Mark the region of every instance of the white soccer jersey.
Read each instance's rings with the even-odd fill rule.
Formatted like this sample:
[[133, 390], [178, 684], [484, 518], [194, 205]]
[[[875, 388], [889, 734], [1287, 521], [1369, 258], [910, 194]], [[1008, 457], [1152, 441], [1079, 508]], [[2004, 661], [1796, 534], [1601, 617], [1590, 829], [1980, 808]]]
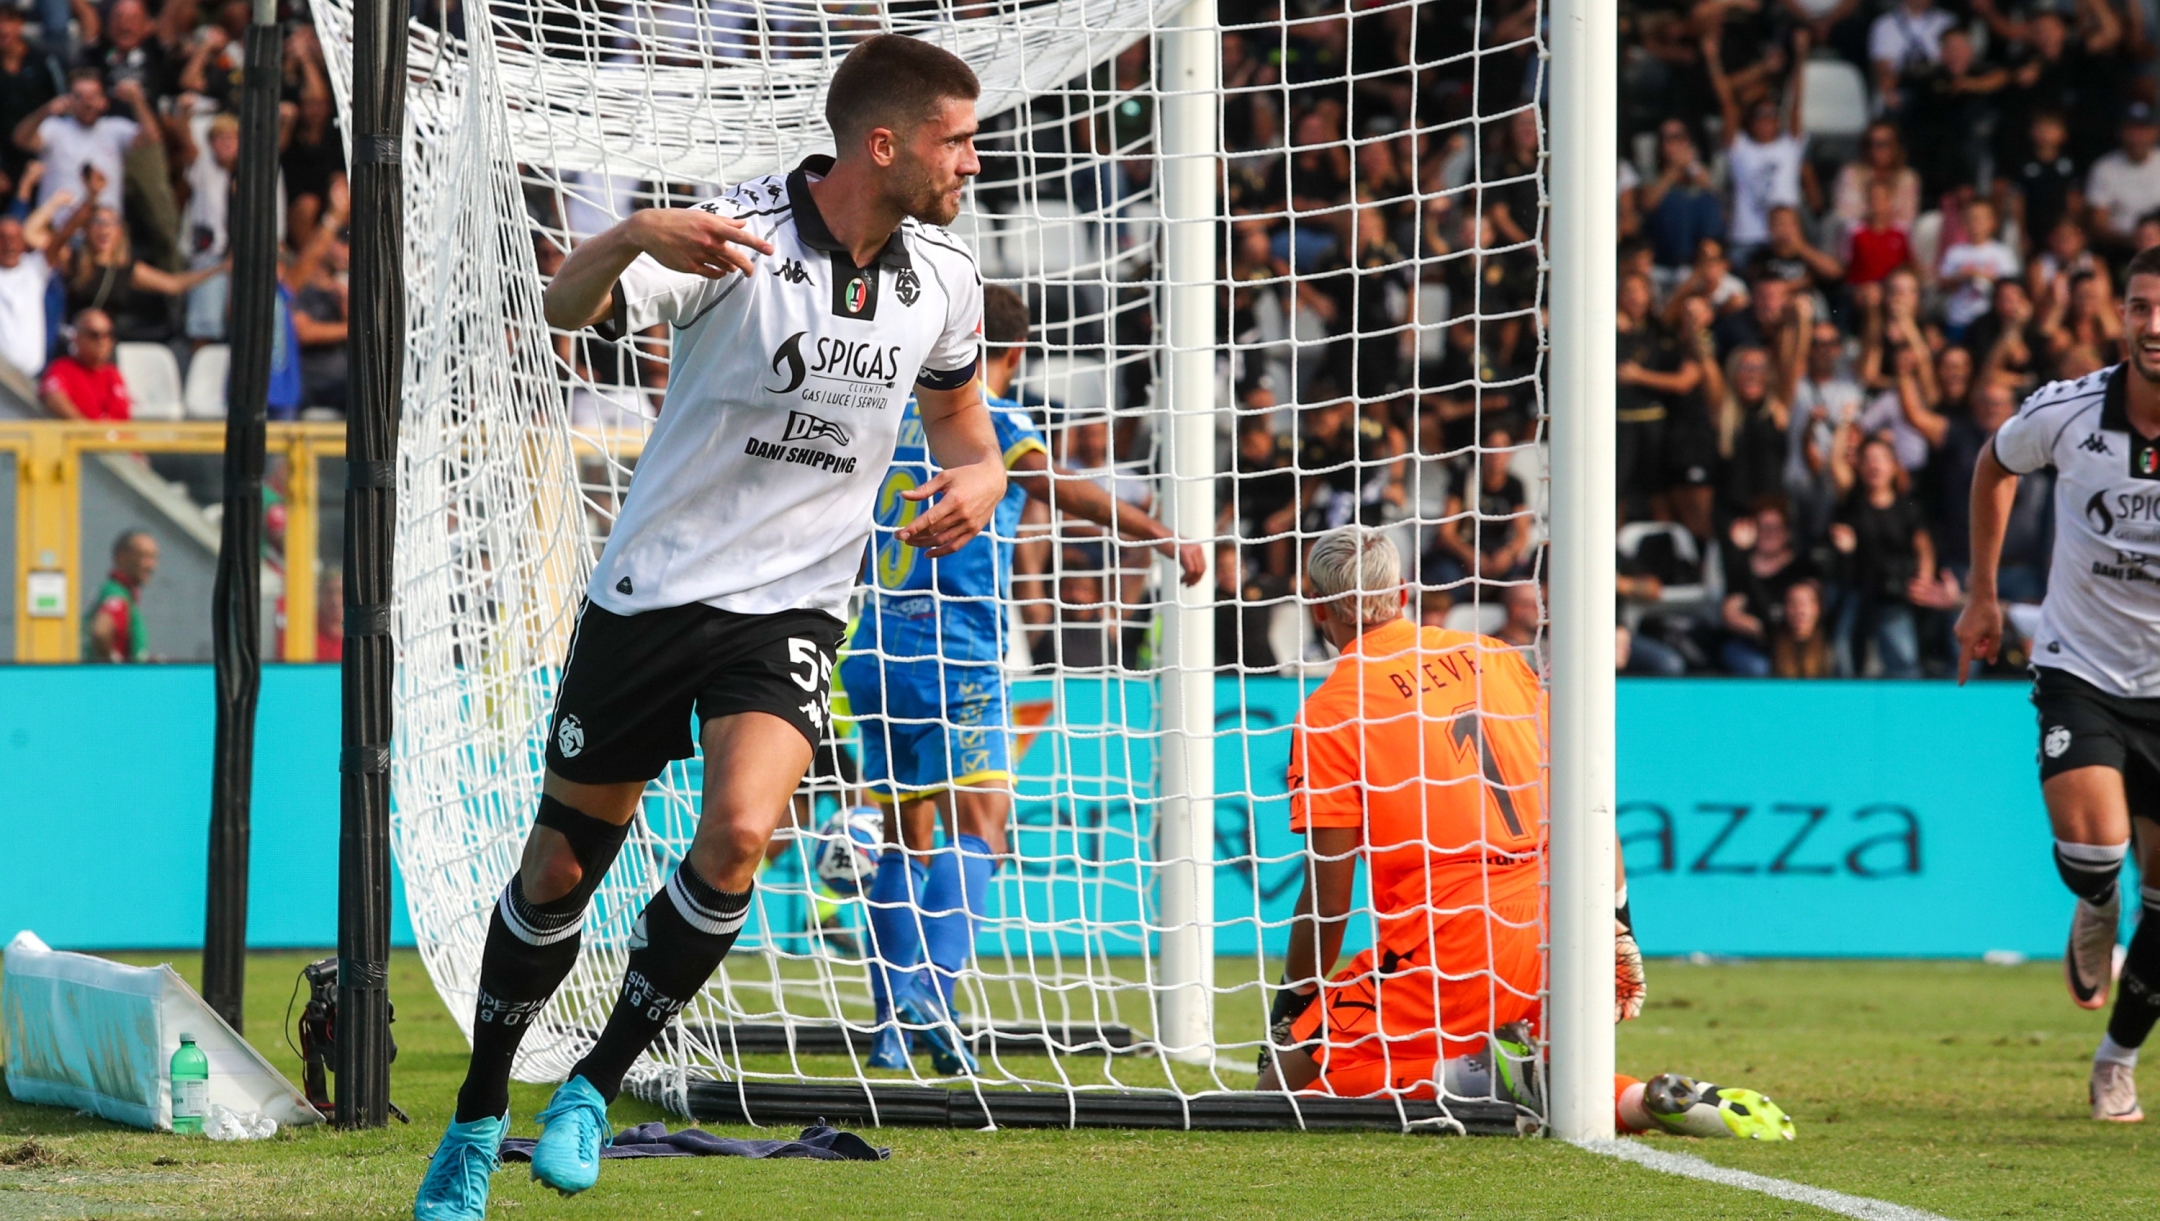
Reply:
[[2035, 665], [2064, 670], [2111, 693], [2130, 698], [2160, 698], [2160, 441], [2138, 437], [2128, 421], [2126, 399], [2131, 372], [2122, 364], [2070, 381], [2053, 382], [2036, 391], [1993, 437], [1994, 453], [2005, 470], [2025, 475], [2051, 466], [2056, 472], [2053, 552], [2040, 632], [2032, 653]]
[[858, 269], [817, 212], [807, 184], [831, 169], [830, 157], [811, 157], [793, 172], [750, 181], [698, 207], [744, 220], [775, 247], [752, 274], [712, 278], [670, 271], [643, 254], [626, 270], [616, 288], [616, 325], [625, 335], [664, 322], [674, 328], [670, 375], [663, 406], [587, 591], [593, 602], [621, 615], [699, 602], [740, 614], [813, 608], [841, 617], [862, 561], [876, 492], [888, 468], [911, 385], [957, 389], [975, 376], [982, 296], [975, 260], [966, 247], [942, 229], [906, 220], [867, 269]]

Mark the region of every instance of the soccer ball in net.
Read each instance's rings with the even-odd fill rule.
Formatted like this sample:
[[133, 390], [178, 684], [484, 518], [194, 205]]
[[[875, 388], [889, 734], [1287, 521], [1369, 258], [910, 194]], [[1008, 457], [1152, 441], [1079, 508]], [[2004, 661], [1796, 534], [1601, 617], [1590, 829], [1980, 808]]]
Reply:
[[815, 876], [833, 893], [845, 897], [857, 896], [865, 891], [876, 868], [884, 837], [883, 813], [873, 807], [857, 806], [834, 814], [817, 833], [820, 840], [814, 863]]

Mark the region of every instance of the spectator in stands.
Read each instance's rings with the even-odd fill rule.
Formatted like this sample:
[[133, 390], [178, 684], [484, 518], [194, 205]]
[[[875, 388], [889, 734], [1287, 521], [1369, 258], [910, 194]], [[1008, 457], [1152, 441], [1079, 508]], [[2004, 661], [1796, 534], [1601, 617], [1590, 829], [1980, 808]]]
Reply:
[[67, 308], [72, 315], [86, 309], [98, 309], [113, 318], [121, 342], [165, 343], [173, 337], [173, 299], [222, 271], [223, 264], [175, 275], [135, 256], [129, 234], [117, 210], [86, 204], [76, 209], [59, 236], [63, 244], [77, 231], [84, 233], [80, 248], [59, 246], [58, 268], [66, 289]]
[[1941, 397], [1934, 381], [1932, 345], [1921, 321], [1921, 293], [1918, 278], [1909, 271], [1899, 271], [1886, 279], [1880, 303], [1869, 305], [1864, 333], [1860, 378], [1871, 393], [1857, 423], [1863, 436], [1888, 434], [1903, 470], [1914, 471], [1924, 466], [1931, 446], [1940, 442], [1946, 424], [1934, 407]]
[[1722, 398], [1715, 416], [1721, 458], [1726, 459], [1725, 504], [1741, 512], [1769, 497], [1781, 496], [1785, 485], [1791, 419], [1789, 403], [1773, 377], [1773, 362], [1768, 352], [1758, 346], [1736, 348], [1727, 361]]
[[292, 322], [301, 345], [300, 359], [304, 405], [344, 412], [348, 403], [348, 296], [346, 275], [349, 268], [348, 197], [343, 181], [335, 181], [330, 187], [330, 206], [299, 256], [285, 268], [290, 293]]
[[150, 660], [146, 627], [140, 608], [140, 594], [156, 573], [159, 562], [159, 545], [147, 531], [132, 529], [123, 532], [112, 545], [112, 569], [92, 600], [84, 617], [82, 655], [85, 661], [105, 663], [140, 663]]
[[[1703, 36], [1703, 58], [1720, 103], [1732, 202], [1728, 236], [1734, 260], [1746, 267], [1755, 248], [1771, 241], [1770, 222], [1773, 208], [1795, 208], [1803, 202], [1803, 182], [1813, 176], [1806, 159], [1807, 139], [1802, 126], [1804, 72], [1790, 72], [1789, 120], [1781, 128], [1779, 103], [1773, 95], [1754, 102], [1744, 115], [1733, 85], [1723, 68], [1716, 27]], [[1794, 32], [1794, 62], [1806, 61], [1811, 36], [1805, 27]]]
[[1998, 237], [1998, 218], [1994, 202], [1985, 198], [1974, 198], [1964, 205], [1964, 238], [1943, 250], [1939, 281], [1948, 295], [1943, 307], [1945, 329], [1952, 342], [1961, 339], [1969, 326], [1992, 308], [1994, 282], [2018, 276], [2022, 268], [2015, 252]]
[[1772, 628], [1771, 673], [1778, 678], [1827, 678], [1836, 675], [1835, 656], [1824, 621], [1821, 582], [1809, 579], [1794, 583], [1785, 590], [1782, 620]]
[[134, 81], [150, 101], [174, 96], [179, 90], [179, 64], [171, 52], [185, 34], [180, 26], [193, 24], [194, 5], [166, 0], [161, 7], [162, 22], [153, 20], [142, 0], [117, 0], [108, 8], [101, 37], [84, 49], [80, 62], [99, 71], [107, 87], [116, 90], [123, 82]]
[[[2029, 147], [2024, 158], [2014, 165], [2012, 176], [2021, 206], [2020, 228], [2028, 243], [2037, 237], [2046, 239], [2052, 246], [2057, 226], [2066, 219], [2074, 222], [2083, 211], [2084, 199], [2076, 162], [2068, 150], [2068, 127], [2061, 112], [2049, 110], [2036, 113], [2029, 126]], [[2072, 227], [2082, 242], [2082, 230], [2073, 223]]]
[[1921, 211], [1921, 187], [1919, 174], [1907, 165], [1904, 143], [1895, 125], [1882, 119], [1870, 124], [1863, 137], [1861, 158], [1842, 167], [1835, 180], [1832, 215], [1847, 232], [1867, 221], [1870, 213], [1869, 191], [1878, 184], [1891, 192], [1890, 224], [1908, 233]]
[[71, 328], [67, 353], [51, 362], [40, 382], [40, 400], [48, 412], [63, 419], [124, 421], [131, 418], [131, 398], [114, 360], [115, 334], [111, 317], [99, 309], [89, 308], [76, 315]]
[[1920, 677], [1920, 648], [1915, 603], [1926, 601], [1936, 578], [1933, 540], [1919, 506], [1899, 488], [1899, 458], [1888, 439], [1871, 435], [1861, 444], [1855, 483], [1830, 530], [1831, 542], [1843, 565], [1847, 592], [1836, 633], [1841, 674], [1864, 673], [1866, 649], [1871, 643], [1884, 676], [1895, 678]]
[[1542, 596], [1539, 586], [1526, 580], [1505, 586], [1501, 596], [1505, 617], [1494, 637], [1520, 651], [1527, 663], [1535, 669], [1540, 665], [1537, 649], [1543, 626]]
[[1877, 285], [1894, 271], [1911, 266], [1914, 258], [1906, 227], [1898, 222], [1894, 190], [1887, 182], [1871, 181], [1866, 186], [1867, 205], [1865, 219], [1859, 227], [1850, 231], [1844, 280], [1848, 286]]
[[333, 183], [342, 185], [345, 179], [343, 140], [336, 123], [333, 99], [321, 66], [321, 50], [309, 26], [296, 26], [287, 39], [287, 66], [298, 65], [300, 80], [297, 118], [281, 151], [280, 162], [288, 201], [287, 233], [297, 242], [313, 232], [322, 214], [328, 207]]
[[1246, 575], [1235, 544], [1224, 543], [1216, 548], [1216, 666], [1266, 672], [1279, 666], [1268, 633], [1275, 605], [1287, 592], [1286, 582], [1263, 573]]
[[1840, 437], [1856, 426], [1864, 395], [1846, 360], [1844, 338], [1833, 322], [1823, 320], [1812, 323], [1804, 370], [1794, 383], [1784, 482], [1791, 510], [1791, 521], [1806, 539], [1818, 539], [1827, 527], [1840, 494], [1832, 469], [1832, 455], [1841, 443]]
[[1513, 439], [1505, 424], [1487, 429], [1482, 452], [1461, 468], [1461, 477], [1448, 493], [1444, 515], [1434, 532], [1435, 553], [1427, 558], [1425, 569], [1429, 579], [1450, 587], [1467, 579], [1497, 581], [1513, 579], [1524, 571], [1533, 525], [1527, 494], [1522, 484], [1510, 471]]
[[[2049, 360], [2045, 333], [2022, 281], [2005, 280], [1995, 283], [1993, 310], [1976, 321], [1966, 332], [1963, 348], [1979, 361], [1973, 375], [1982, 379], [2007, 378], [2022, 386], [2032, 386]], [[1954, 410], [1958, 404], [1945, 393], [1944, 410]]]
[[1649, 501], [1662, 496], [1668, 484], [1664, 442], [1671, 399], [1695, 393], [1703, 378], [1701, 366], [1651, 314], [1652, 288], [1646, 277], [1631, 274], [1620, 281], [1617, 314], [1617, 420], [1618, 491], [1625, 515], [1633, 505], [1638, 514], [1647, 513]]
[[2160, 142], [2160, 122], [2150, 104], [2138, 101], [2126, 109], [2121, 129], [2121, 147], [2095, 160], [2087, 178], [2085, 200], [2091, 211], [2093, 238], [2127, 255], [2138, 219], [2160, 207], [2160, 157], [2155, 157], [2155, 145]]
[[[0, 3], [0, 131], [12, 133], [22, 121], [59, 95], [66, 86], [60, 60], [25, 36], [26, 10], [13, 3]], [[0, 147], [0, 190], [12, 191], [31, 161], [29, 155], [10, 140]]]
[[1785, 625], [1787, 593], [1794, 584], [1818, 578], [1813, 561], [1798, 547], [1785, 503], [1771, 496], [1757, 503], [1751, 515], [1735, 519], [1728, 534], [1740, 563], [1728, 561], [1727, 592], [1720, 609], [1724, 637], [1719, 659], [1726, 672], [1747, 677], [1767, 677], [1771, 672], [1777, 630]]
[[337, 567], [329, 567], [322, 574], [317, 601], [315, 658], [319, 662], [337, 662], [342, 660], [344, 630], [344, 586], [342, 573]]
[[[182, 218], [182, 243], [190, 269], [218, 268], [229, 256], [229, 208], [240, 143], [240, 126], [234, 114], [219, 114], [203, 122], [201, 143], [196, 140], [193, 123], [175, 125], [188, 200]], [[198, 344], [225, 340], [230, 282], [227, 273], [219, 271], [187, 293], [183, 333]]]
[[1660, 176], [1642, 187], [1638, 198], [1656, 264], [1674, 277], [1691, 262], [1703, 237], [1725, 237], [1723, 209], [1708, 169], [1702, 162], [1698, 145], [1687, 124], [1678, 118], [1668, 118], [1659, 125]]
[[115, 88], [111, 97], [131, 109], [133, 118], [111, 114], [107, 92], [97, 69], [80, 67], [69, 74], [69, 90], [26, 116], [13, 129], [14, 144], [24, 152], [41, 158], [47, 167], [40, 185], [40, 202], [59, 189], [79, 190], [92, 182], [96, 205], [121, 211], [126, 154], [132, 144], [159, 140], [159, 124], [139, 81], [125, 81]]
[[74, 200], [70, 193], [58, 193], [27, 218], [0, 217], [0, 357], [26, 377], [35, 379], [46, 365], [48, 330], [46, 300], [51, 273], [44, 251], [52, 239], [51, 214]]
[[[2044, 360], [2049, 367], [2058, 366], [2071, 349], [2082, 346], [2114, 356], [2123, 337], [2120, 311], [2114, 298], [2105, 266], [2070, 278], [2066, 287], [2060, 277], [2051, 287], [2046, 310], [2037, 324], [2044, 341]], [[2056, 367], [2057, 376], [2067, 376]]]
[[1952, 25], [1941, 32], [1938, 57], [1932, 62], [1918, 61], [1909, 64], [1899, 82], [1903, 121], [1910, 147], [1917, 150], [1924, 198], [1933, 199], [1961, 184], [1972, 183], [1987, 152], [1984, 135], [1994, 111], [1989, 99], [2009, 81], [2007, 72], [1977, 62], [1971, 36], [1963, 29]]
[[1769, 240], [1757, 249], [1749, 263], [1750, 274], [1756, 278], [1773, 278], [1784, 280], [1797, 292], [1822, 295], [1835, 291], [1847, 275], [1842, 261], [1807, 242], [1797, 208], [1779, 204], [1770, 210], [1768, 224]]
[[1875, 20], [1870, 30], [1868, 52], [1872, 65], [1877, 98], [1884, 108], [1894, 112], [1902, 110], [1907, 101], [1898, 91], [1902, 77], [1915, 69], [1940, 62], [1942, 55], [1942, 36], [1958, 24], [1954, 15], [1934, 6], [1933, 0], [1900, 0]]

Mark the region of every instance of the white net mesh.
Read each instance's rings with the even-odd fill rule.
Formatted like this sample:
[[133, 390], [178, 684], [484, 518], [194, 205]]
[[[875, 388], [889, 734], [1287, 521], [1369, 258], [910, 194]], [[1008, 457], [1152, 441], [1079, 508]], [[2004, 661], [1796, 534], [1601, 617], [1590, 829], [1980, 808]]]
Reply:
[[[1357, 520], [1386, 531], [1416, 572], [1412, 617], [1499, 636], [1540, 664], [1542, 179], [1540, 6], [1536, 3], [1380, 3], [1222, 6], [1215, 116], [1224, 150], [1216, 298], [1216, 522], [1179, 524], [1187, 539], [1214, 537], [1215, 737], [1213, 902], [1205, 1043], [1162, 1047], [1164, 877], [1159, 847], [1162, 682], [1175, 675], [1160, 638], [1175, 601], [1172, 570], [1153, 553], [1036, 506], [1022, 523], [1007, 640], [1017, 792], [1012, 841], [959, 1000], [988, 1086], [1205, 1092], [1251, 1089], [1302, 870], [1302, 839], [1290, 831], [1284, 774], [1299, 697], [1331, 664], [1303, 601], [1305, 550], [1326, 528]], [[982, 174], [954, 231], [977, 252], [985, 279], [1023, 294], [1035, 329], [1016, 388], [1063, 466], [1143, 510], [1168, 517], [1163, 116], [1160, 52], [1171, 7], [1132, 0], [867, 5], [764, 0], [506, 0], [429, 8], [413, 21], [406, 176], [408, 338], [397, 549], [398, 735], [393, 825], [415, 936], [449, 1009], [468, 1022], [489, 910], [515, 863], [537, 801], [547, 712], [582, 589], [666, 390], [667, 336], [551, 332], [539, 292], [566, 249], [634, 209], [690, 202], [829, 148], [822, 87], [852, 42], [880, 29], [920, 35], [961, 54], [983, 79]], [[632, 1075], [633, 1088], [670, 1094], [687, 1079], [864, 1081], [871, 1019], [863, 899], [835, 897], [815, 880], [818, 827], [862, 795], [850, 782], [856, 743], [798, 798], [797, 826], [761, 877], [751, 923], [720, 975]], [[702, 778], [694, 759], [664, 774], [587, 917], [584, 958], [522, 1047], [520, 1077], [558, 1079], [579, 1056], [613, 1004], [632, 920], [690, 843]], [[341, 107], [349, 99], [351, 13], [342, 0], [315, 0]], [[1376, 921], [1361, 881], [1342, 958], [1373, 942]], [[1499, 1000], [1523, 991], [1474, 965], [1461, 974]]]

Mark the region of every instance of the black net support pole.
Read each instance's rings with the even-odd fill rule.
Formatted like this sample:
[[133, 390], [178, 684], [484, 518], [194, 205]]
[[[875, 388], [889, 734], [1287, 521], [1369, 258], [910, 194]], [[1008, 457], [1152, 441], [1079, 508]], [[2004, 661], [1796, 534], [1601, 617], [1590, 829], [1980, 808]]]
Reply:
[[224, 506], [213, 603], [216, 705], [202, 992], [206, 1002], [238, 1032], [243, 1026], [253, 756], [261, 667], [261, 563], [266, 409], [275, 320], [277, 155], [282, 48], [273, 3], [257, 3], [245, 40], [240, 149], [232, 211], [231, 331], [233, 338], [223, 462]]
[[345, 623], [340, 853], [338, 1027], [335, 1038], [336, 1122], [348, 1128], [379, 1128], [388, 1121], [390, 1052], [388, 978], [390, 903], [389, 805], [394, 653], [391, 624], [397, 453], [405, 330], [401, 155], [405, 106], [408, 6], [400, 0], [355, 0], [351, 112], [352, 259], [350, 289], [352, 404], [348, 419], [345, 539]]

